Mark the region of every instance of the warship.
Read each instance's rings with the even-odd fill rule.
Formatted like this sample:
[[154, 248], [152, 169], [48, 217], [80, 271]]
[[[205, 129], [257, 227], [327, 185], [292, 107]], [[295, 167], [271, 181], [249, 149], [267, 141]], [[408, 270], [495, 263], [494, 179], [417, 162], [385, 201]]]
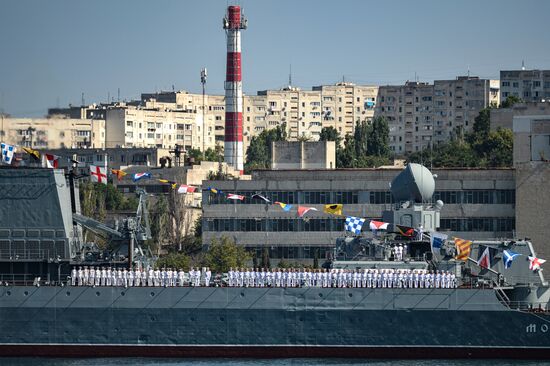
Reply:
[[[458, 288], [325, 288], [309, 287], [287, 288], [189, 287], [72, 287], [67, 279], [73, 267], [106, 263], [112, 266], [131, 266], [148, 260], [140, 249], [143, 241], [150, 238], [144, 192], [140, 196], [137, 214], [111, 227], [82, 215], [72, 174], [56, 169], [1, 167], [0, 175], [0, 356], [103, 357], [266, 357], [459, 358], [489, 358], [550, 359], [550, 316], [547, 312], [550, 292], [541, 272], [528, 269], [527, 256], [535, 256], [534, 248], [528, 240], [473, 241], [471, 257], [477, 259], [481, 245], [491, 248], [497, 253], [488, 268], [480, 268], [475, 260], [457, 261], [455, 246], [448, 241], [435, 250], [421, 233], [418, 240], [401, 235], [366, 235], [340, 238], [335, 246], [333, 259], [326, 265], [336, 268], [396, 268], [452, 271], [458, 280]], [[396, 205], [384, 213], [384, 221], [413, 228], [422, 226], [426, 233], [437, 229], [443, 202], [430, 202], [435, 184], [429, 169], [411, 163], [391, 184]], [[103, 234], [111, 244], [111, 252], [101, 252], [83, 241], [82, 228]], [[398, 243], [407, 243], [409, 255], [402, 261], [393, 261], [387, 249]], [[522, 255], [508, 269], [502, 256], [505, 249]]]

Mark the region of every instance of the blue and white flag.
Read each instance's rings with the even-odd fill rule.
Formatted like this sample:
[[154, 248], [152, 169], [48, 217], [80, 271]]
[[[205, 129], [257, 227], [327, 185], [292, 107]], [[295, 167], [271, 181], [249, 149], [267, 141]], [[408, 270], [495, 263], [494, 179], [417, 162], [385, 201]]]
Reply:
[[509, 250], [504, 250], [503, 252], [503, 256], [505, 267], [506, 268], [510, 268], [514, 259], [518, 256], [522, 255]]
[[15, 153], [16, 151], [16, 147], [5, 143], [0, 143], [1, 148], [2, 158], [2, 162], [9, 164], [11, 164]]
[[356, 217], [350, 216], [352, 217], [346, 217], [345, 230], [348, 231], [352, 232], [355, 234], [360, 234], [361, 232], [362, 227], [366, 220], [367, 219]]
[[445, 241], [448, 239], [448, 235], [437, 232], [431, 232], [430, 235], [430, 239], [432, 250], [433, 252], [433, 249], [440, 249]]
[[145, 178], [149, 179], [152, 178], [152, 174], [148, 172], [143, 172], [145, 173], [137, 173], [133, 174], [133, 181], [136, 182], [140, 180]]

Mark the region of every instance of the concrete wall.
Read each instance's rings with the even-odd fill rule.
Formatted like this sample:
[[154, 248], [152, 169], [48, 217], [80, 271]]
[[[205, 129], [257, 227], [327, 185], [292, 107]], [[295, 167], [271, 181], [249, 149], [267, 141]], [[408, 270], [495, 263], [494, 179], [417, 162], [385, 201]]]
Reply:
[[288, 169], [335, 169], [336, 165], [336, 149], [334, 141], [304, 142], [298, 142], [278, 141], [272, 143], [272, 155], [271, 166], [273, 170]]
[[522, 163], [532, 161], [546, 161], [550, 160], [550, 115], [540, 115], [536, 116], [515, 116], [513, 120], [514, 144], [514, 163]]
[[491, 129], [495, 130], [498, 128], [506, 128], [513, 129], [513, 118], [516, 116], [541, 115], [550, 115], [550, 102], [532, 102], [528, 103], [517, 104], [510, 108], [491, 109]]
[[529, 237], [532, 241], [538, 256], [546, 259], [550, 259], [550, 246], [548, 242], [550, 235], [549, 222], [548, 220], [550, 212], [550, 164], [546, 162], [526, 162], [516, 164], [516, 224], [517, 234], [519, 238]]
[[106, 147], [111, 148], [119, 147], [123, 147], [125, 143], [125, 109], [108, 109], [106, 113]]

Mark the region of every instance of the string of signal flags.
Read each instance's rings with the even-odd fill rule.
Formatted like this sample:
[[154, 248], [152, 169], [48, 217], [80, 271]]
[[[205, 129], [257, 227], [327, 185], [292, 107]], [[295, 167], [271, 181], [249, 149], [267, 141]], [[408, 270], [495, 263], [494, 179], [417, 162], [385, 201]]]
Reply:
[[[470, 260], [482, 268], [491, 268], [497, 259], [497, 255], [501, 250], [505, 269], [507, 269], [511, 267], [514, 260], [525, 255], [507, 249], [502, 250], [479, 244], [478, 256], [477, 260], [470, 258], [473, 241], [456, 237], [452, 237], [457, 253], [454, 258], [459, 261], [466, 261]], [[432, 232], [430, 235], [430, 241], [432, 249], [432, 252], [441, 248], [445, 242], [449, 239], [448, 235], [440, 232]], [[547, 261], [532, 255], [526, 258], [529, 262], [529, 269], [533, 271], [542, 270], [541, 265]]]
[[[233, 193], [226, 193], [218, 189], [209, 186], [203, 190], [215, 195], [224, 197], [228, 200], [243, 201], [247, 199], [263, 201], [265, 204], [279, 206], [284, 212], [296, 212], [299, 218], [307, 219], [307, 214], [314, 211], [319, 211], [317, 208], [303, 205], [297, 205], [276, 201], [272, 202], [270, 199], [259, 193], [252, 194], [251, 196], [247, 196]], [[348, 216], [343, 214], [344, 204], [325, 204], [322, 212], [345, 219], [345, 230], [353, 233], [359, 235], [362, 231], [364, 225], [368, 221], [369, 227], [371, 231], [389, 230], [389, 223], [353, 216]], [[392, 225], [395, 232], [407, 237], [414, 237], [416, 234], [415, 228], [399, 225]]]

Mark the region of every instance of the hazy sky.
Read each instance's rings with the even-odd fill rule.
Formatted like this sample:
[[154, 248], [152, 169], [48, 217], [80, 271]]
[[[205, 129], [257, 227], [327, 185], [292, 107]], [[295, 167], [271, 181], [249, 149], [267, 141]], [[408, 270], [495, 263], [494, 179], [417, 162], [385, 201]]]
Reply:
[[423, 82], [466, 74], [469, 66], [471, 75], [498, 78], [500, 69], [519, 69], [523, 59], [528, 68], [550, 69], [550, 31], [548, 20], [550, 1], [540, 0], [467, 0], [339, 1], [307, 0], [245, 0], [230, 2], [219, 0], [128, 1], [116, 0], [2, 0], [0, 4], [0, 109], [15, 116], [42, 116], [48, 107], [79, 104], [84, 91], [86, 103], [106, 101], [109, 94], [116, 99], [118, 87], [122, 99], [139, 98], [140, 93], [174, 88], [200, 92], [200, 67], [208, 67], [207, 93], [222, 94], [225, 69], [225, 36], [221, 20], [228, 4], [241, 4], [249, 21], [242, 38], [243, 62], [243, 86], [245, 94], [255, 94], [257, 90], [284, 87], [287, 83], [291, 63], [293, 85], [308, 89], [313, 85], [334, 83], [343, 79], [361, 84], [400, 84], [417, 76]]

